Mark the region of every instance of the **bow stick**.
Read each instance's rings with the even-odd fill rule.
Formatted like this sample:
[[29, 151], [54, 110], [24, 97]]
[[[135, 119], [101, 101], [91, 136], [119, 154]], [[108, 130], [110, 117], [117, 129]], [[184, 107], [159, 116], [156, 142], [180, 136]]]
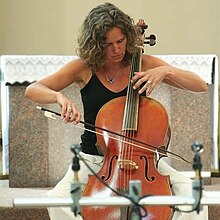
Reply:
[[[137, 143], [140, 144], [147, 146], [148, 148], [147, 150], [157, 153], [161, 154], [162, 155], [167, 156], [167, 152], [168, 153], [173, 156], [176, 160], [176, 157], [179, 158], [185, 162], [192, 164], [191, 163], [191, 162], [179, 155], [164, 149], [160, 148], [157, 147], [150, 144], [145, 143], [141, 141], [123, 135], [110, 130], [88, 123], [83, 121], [79, 121], [79, 123], [86, 125], [92, 128], [99, 129], [101, 130], [115, 135]], [[45, 116], [52, 119], [56, 119], [54, 116], [54, 115], [61, 116], [61, 114], [57, 112], [44, 108], [40, 106], [36, 106], [37, 109], [43, 111]], [[140, 148], [147, 149], [141, 146], [127, 141], [121, 140], [122, 142], [127, 143]], [[104, 135], [102, 133], [88, 129], [84, 128], [83, 129], [100, 135]], [[108, 136], [112, 139], [118, 140], [119, 139], [112, 136]], [[165, 146], [160, 146], [163, 147]], [[80, 128], [82, 128], [81, 126]]]

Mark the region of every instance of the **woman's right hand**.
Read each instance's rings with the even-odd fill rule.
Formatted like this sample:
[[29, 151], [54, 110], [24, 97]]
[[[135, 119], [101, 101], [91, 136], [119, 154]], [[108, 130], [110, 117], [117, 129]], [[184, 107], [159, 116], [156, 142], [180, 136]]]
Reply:
[[58, 92], [57, 95], [57, 103], [60, 105], [61, 109], [61, 118], [65, 123], [69, 123], [73, 122], [75, 124], [79, 123], [81, 118], [81, 115], [75, 104], [69, 99], [62, 94], [63, 93]]

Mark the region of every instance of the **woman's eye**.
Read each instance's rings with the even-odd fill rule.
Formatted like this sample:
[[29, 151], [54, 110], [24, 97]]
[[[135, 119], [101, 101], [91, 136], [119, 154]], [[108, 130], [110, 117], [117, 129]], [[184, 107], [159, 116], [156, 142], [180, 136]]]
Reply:
[[124, 39], [122, 39], [118, 41], [118, 43], [122, 43]]

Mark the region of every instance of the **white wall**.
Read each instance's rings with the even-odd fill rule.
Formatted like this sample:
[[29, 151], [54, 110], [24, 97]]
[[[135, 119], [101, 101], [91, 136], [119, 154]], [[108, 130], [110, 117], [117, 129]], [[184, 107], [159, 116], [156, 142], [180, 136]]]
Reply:
[[[106, 1], [88, 0], [37, 0], [0, 0], [0, 54], [67, 54], [65, 55], [75, 54], [76, 40], [77, 34], [82, 21], [91, 8], [98, 4]], [[220, 11], [220, 1], [218, 0], [162, 0], [138, 0], [134, 1], [120, 0], [113, 0], [112, 2], [129, 14], [136, 20], [143, 18], [148, 22], [149, 26], [148, 34], [155, 33], [158, 39], [157, 45], [153, 48], [147, 48], [147, 52], [153, 54], [211, 54], [209, 53], [219, 54], [220, 47], [219, 44], [220, 21], [219, 17]]]

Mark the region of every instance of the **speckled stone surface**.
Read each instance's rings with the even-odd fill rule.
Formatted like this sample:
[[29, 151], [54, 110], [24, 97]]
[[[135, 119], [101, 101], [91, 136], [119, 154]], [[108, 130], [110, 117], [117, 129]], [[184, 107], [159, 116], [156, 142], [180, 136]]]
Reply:
[[25, 87], [21, 86], [10, 86], [9, 91], [9, 109], [10, 113], [9, 132], [9, 173], [9, 183], [10, 187], [43, 187], [48, 185], [48, 128], [47, 121], [42, 116], [39, 111], [36, 111], [35, 104], [29, 100], [24, 97]]
[[[10, 122], [9, 133], [10, 145], [9, 149], [10, 161], [10, 187], [38, 187], [53, 186], [62, 178], [71, 162], [73, 154], [70, 150], [71, 144], [78, 144], [80, 141], [80, 134], [82, 133], [82, 129], [76, 127], [72, 124], [64, 124], [58, 116], [56, 120], [50, 119], [44, 116], [44, 112], [36, 109], [36, 104], [24, 97], [24, 92], [26, 87], [20, 86], [10, 86], [9, 92], [10, 108]], [[82, 105], [79, 99], [75, 98], [79, 96], [79, 91], [75, 86], [71, 86], [63, 92], [74, 101], [82, 112]], [[59, 112], [60, 112], [59, 106], [55, 105], [43, 105], [43, 107]]]
[[[204, 145], [204, 152], [201, 154], [203, 166], [203, 171], [211, 171], [211, 125], [212, 118], [211, 107], [211, 94], [210, 87], [208, 93], [192, 93], [188, 91], [183, 90], [174, 88], [166, 85], [163, 85], [156, 89], [152, 95], [156, 99], [160, 101], [165, 107], [168, 113], [171, 127], [171, 140], [168, 151], [169, 150], [185, 158], [190, 161], [192, 161], [194, 154], [191, 148], [192, 144], [197, 141]], [[180, 171], [192, 171], [192, 165], [176, 159], [170, 156], [166, 160], [175, 168]]]
[[[70, 149], [72, 144], [80, 144], [80, 136], [83, 130], [77, 127], [72, 124], [66, 124], [57, 116], [57, 120], [47, 119], [44, 116], [44, 120], [48, 120], [48, 159], [49, 165], [48, 182], [50, 186], [56, 184], [63, 176], [67, 170], [69, 165], [72, 163], [73, 154]], [[79, 90], [76, 85], [72, 85], [63, 91], [68, 98], [72, 99], [75, 104], [82, 113], [82, 104], [79, 98], [80, 97]], [[57, 105], [47, 105], [48, 108], [57, 112], [60, 112], [60, 107]], [[78, 126], [83, 126], [79, 124]]]
[[[73, 156], [70, 150], [71, 144], [76, 144], [80, 142], [80, 137], [82, 130], [71, 124], [65, 124], [60, 119], [54, 120], [46, 118], [43, 112], [36, 110], [36, 104], [25, 98], [24, 97], [25, 86], [10, 86], [10, 129], [9, 133], [10, 139], [10, 187], [38, 187], [53, 186], [62, 178], [71, 162]], [[211, 163], [211, 92], [203, 94], [196, 94], [170, 87], [165, 85], [161, 85], [153, 92], [152, 97], [156, 99], [162, 103], [168, 112], [170, 124], [172, 129], [172, 135], [169, 150], [181, 155], [191, 161], [194, 154], [191, 149], [191, 144], [197, 140], [203, 143], [206, 151], [202, 154], [203, 170], [210, 171]], [[72, 86], [64, 91], [66, 95], [74, 101], [82, 112], [82, 105], [79, 99], [79, 92], [77, 86]], [[170, 157], [166, 160], [176, 169], [182, 171], [192, 171], [192, 165]], [[55, 105], [44, 105], [48, 108], [59, 112], [59, 106]]]
[[45, 208], [10, 208], [0, 207], [0, 220], [50, 220], [47, 209]]

